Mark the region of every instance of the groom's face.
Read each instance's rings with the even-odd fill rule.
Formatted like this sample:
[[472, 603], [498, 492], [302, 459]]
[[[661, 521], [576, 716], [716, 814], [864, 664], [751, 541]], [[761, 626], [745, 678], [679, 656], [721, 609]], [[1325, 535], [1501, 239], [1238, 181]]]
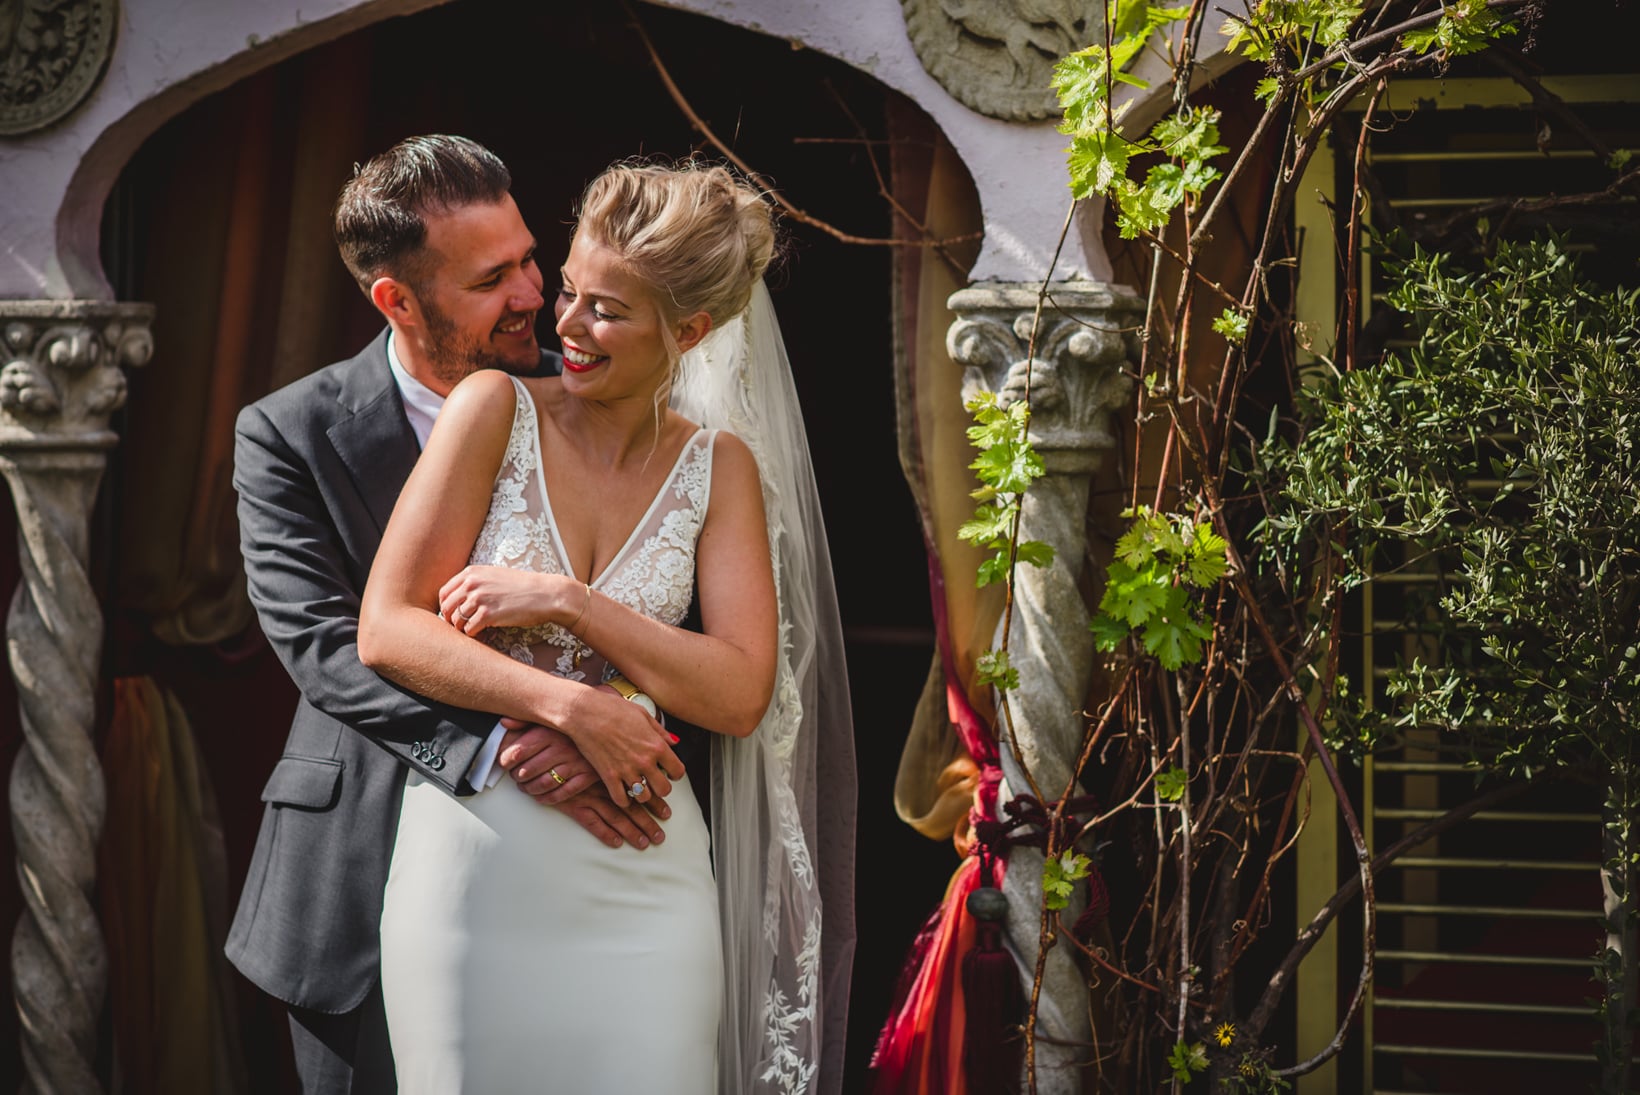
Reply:
[[500, 203], [464, 206], [426, 217], [427, 235], [421, 275], [411, 287], [421, 314], [420, 343], [423, 357], [438, 383], [433, 386], [448, 388], [479, 369], [492, 367], [511, 372], [531, 371], [539, 365], [539, 349], [535, 334], [536, 314], [543, 304], [542, 275], [535, 262], [535, 240], [525, 225], [511, 196], [505, 196]]

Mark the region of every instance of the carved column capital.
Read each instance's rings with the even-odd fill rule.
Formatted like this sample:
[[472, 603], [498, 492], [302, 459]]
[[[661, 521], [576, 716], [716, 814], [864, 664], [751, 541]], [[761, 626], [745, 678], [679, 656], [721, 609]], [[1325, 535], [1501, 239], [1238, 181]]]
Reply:
[[1006, 404], [1024, 398], [1028, 371], [1032, 402], [1031, 440], [1043, 457], [1049, 473], [1087, 473], [1099, 466], [1101, 451], [1114, 445], [1109, 413], [1125, 401], [1132, 383], [1122, 370], [1136, 340], [1131, 331], [1142, 311], [1142, 301], [1128, 289], [1089, 282], [1054, 283], [1043, 305], [1034, 354], [1027, 355], [1040, 287], [1034, 284], [989, 283], [958, 290], [947, 302], [956, 317], [947, 334], [947, 347], [952, 359], [965, 367], [963, 398], [983, 389], [998, 393]]
[[118, 437], [108, 429], [109, 415], [126, 401], [126, 385], [122, 368], [145, 365], [153, 353], [151, 304], [67, 300], [63, 301], [0, 301], [0, 451], [15, 456], [28, 451], [101, 450], [114, 446]]
[[21, 577], [5, 621], [8, 654], [17, 689], [23, 741], [11, 771], [9, 802], [25, 907], [12, 940], [12, 978], [21, 1025], [25, 1091], [90, 1093], [101, 1090], [96, 1072], [98, 1032], [106, 982], [106, 953], [91, 897], [96, 883], [96, 851], [105, 812], [104, 782], [92, 736], [103, 618], [88, 570], [91, 513], [114, 433], [108, 428], [111, 413], [127, 398], [122, 367], [144, 365], [152, 355], [151, 305], [72, 300], [68, 301], [0, 301], [0, 467], [16, 503]]

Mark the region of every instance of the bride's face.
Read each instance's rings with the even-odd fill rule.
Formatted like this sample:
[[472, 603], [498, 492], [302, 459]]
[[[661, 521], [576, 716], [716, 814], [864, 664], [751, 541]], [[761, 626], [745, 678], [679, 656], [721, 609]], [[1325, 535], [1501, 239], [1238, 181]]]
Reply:
[[670, 359], [662, 318], [650, 287], [629, 270], [617, 252], [582, 233], [576, 236], [562, 269], [562, 285], [555, 304], [556, 331], [563, 343], [565, 389], [581, 394], [610, 398], [628, 394], [653, 395], [668, 375]]
[[618, 252], [583, 233], [577, 235], [562, 268], [562, 285], [555, 302], [556, 328], [564, 350], [564, 388], [575, 394], [598, 398], [616, 398], [631, 394], [651, 400], [669, 376], [673, 355], [691, 349], [712, 325], [704, 312], [668, 326], [651, 287], [630, 269]]

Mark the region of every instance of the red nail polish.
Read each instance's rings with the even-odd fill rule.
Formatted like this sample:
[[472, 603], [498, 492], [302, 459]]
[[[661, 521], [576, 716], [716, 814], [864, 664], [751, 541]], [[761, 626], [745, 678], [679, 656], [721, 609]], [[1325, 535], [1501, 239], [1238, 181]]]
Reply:
[[681, 740], [680, 736], [668, 732], [667, 735], [671, 744], [678, 744]]

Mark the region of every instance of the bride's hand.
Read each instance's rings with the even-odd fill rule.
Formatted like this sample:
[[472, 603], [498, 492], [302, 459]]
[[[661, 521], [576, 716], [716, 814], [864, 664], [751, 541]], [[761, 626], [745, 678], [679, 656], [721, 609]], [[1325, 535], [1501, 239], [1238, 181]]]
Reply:
[[[596, 770], [614, 802], [648, 803], [656, 796], [665, 797], [671, 793], [674, 779], [680, 779], [686, 770], [667, 742], [675, 739], [642, 708], [607, 689], [589, 689], [572, 712], [572, 719], [560, 728], [573, 738], [586, 761]], [[629, 790], [636, 784], [643, 783], [639, 795], [629, 795]]]
[[476, 635], [489, 627], [524, 627], [554, 622], [564, 612], [566, 593], [582, 594], [582, 584], [558, 575], [550, 575], [498, 566], [472, 565], [464, 568], [443, 585], [439, 593], [439, 615], [453, 626], [469, 635]]

